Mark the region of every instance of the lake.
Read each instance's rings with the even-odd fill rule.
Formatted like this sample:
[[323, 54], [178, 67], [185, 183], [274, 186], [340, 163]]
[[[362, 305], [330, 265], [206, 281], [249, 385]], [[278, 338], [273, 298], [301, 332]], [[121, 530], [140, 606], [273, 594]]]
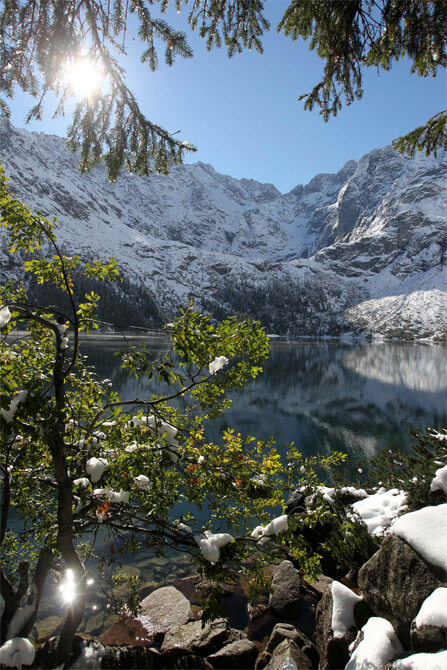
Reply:
[[[383, 448], [391, 446], [407, 449], [412, 439], [409, 433], [410, 428], [443, 427], [447, 426], [447, 350], [445, 346], [396, 342], [344, 344], [338, 341], [304, 340], [291, 342], [272, 340], [270, 355], [264, 365], [264, 372], [248, 384], [241, 393], [234, 394], [232, 407], [223, 416], [208, 427], [208, 438], [218, 440], [223, 429], [230, 426], [242, 433], [264, 439], [273, 436], [280, 451], [291, 441], [306, 455], [333, 450], [341, 450], [356, 458], [368, 460]], [[120, 359], [115, 353], [126, 348], [120, 336], [87, 337], [81, 344], [82, 351], [96, 367], [99, 378], [109, 378], [122, 398], [148, 397], [151, 391], [162, 393], [162, 387], [146, 380], [130, 378], [120, 367]], [[154, 354], [167, 350], [167, 340], [159, 337], [146, 338], [132, 338], [132, 342], [145, 343]]]

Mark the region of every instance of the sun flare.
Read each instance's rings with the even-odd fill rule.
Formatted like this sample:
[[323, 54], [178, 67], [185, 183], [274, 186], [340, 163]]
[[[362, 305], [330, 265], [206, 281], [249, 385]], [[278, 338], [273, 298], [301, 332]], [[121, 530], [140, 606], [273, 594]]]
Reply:
[[73, 571], [71, 569], [67, 569], [65, 577], [65, 581], [60, 584], [59, 588], [63, 602], [67, 604], [71, 603], [75, 600], [76, 596], [76, 589], [74, 579]]
[[88, 58], [82, 58], [71, 62], [67, 65], [65, 73], [65, 79], [73, 94], [79, 98], [89, 98], [100, 92], [104, 79], [104, 75], [93, 60]]

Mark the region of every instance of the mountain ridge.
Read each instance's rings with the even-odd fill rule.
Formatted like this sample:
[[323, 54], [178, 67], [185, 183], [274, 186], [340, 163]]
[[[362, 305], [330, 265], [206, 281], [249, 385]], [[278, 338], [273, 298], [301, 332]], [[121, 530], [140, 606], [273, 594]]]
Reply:
[[[268, 329], [298, 334], [336, 335], [351, 330], [378, 334], [428, 337], [447, 331], [447, 282], [445, 262], [447, 243], [447, 153], [441, 152], [436, 160], [419, 155], [412, 159], [397, 154], [392, 147], [377, 148], [356, 161], [350, 160], [335, 174], [318, 174], [309, 182], [282, 195], [274, 185], [218, 174], [210, 164], [200, 163], [174, 167], [168, 177], [155, 175], [145, 178], [123, 173], [115, 183], [108, 182], [101, 166], [82, 177], [77, 170], [77, 157], [67, 149], [63, 138], [16, 129], [6, 120], [0, 123], [0, 157], [14, 192], [26, 205], [60, 221], [58, 236], [62, 245], [89, 258], [114, 255], [130, 286], [142, 286], [154, 296], [162, 312], [169, 317], [194, 295], [199, 308], [209, 309], [216, 317], [232, 311], [259, 317]], [[398, 308], [397, 296], [413, 296]], [[2, 263], [6, 263], [5, 240], [1, 240]]]

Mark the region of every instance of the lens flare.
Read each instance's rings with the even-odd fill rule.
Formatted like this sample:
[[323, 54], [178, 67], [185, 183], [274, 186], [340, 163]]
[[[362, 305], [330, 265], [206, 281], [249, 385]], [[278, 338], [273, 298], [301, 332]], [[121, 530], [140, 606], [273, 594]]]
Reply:
[[76, 596], [76, 590], [73, 571], [71, 569], [67, 569], [65, 576], [65, 581], [60, 584], [59, 589], [61, 591], [61, 595], [62, 599], [65, 604], [70, 604], [75, 600]]

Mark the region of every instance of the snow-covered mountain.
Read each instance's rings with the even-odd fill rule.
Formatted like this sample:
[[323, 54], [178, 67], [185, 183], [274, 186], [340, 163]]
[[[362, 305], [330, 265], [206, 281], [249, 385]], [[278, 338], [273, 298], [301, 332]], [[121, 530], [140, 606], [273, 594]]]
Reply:
[[[447, 153], [440, 153], [436, 159], [419, 154], [413, 159], [401, 156], [390, 147], [374, 150], [357, 161], [350, 161], [336, 174], [322, 174], [282, 195], [273, 185], [219, 174], [208, 164], [198, 163], [174, 168], [168, 177], [154, 175], [146, 178], [123, 173], [115, 183], [108, 182], [104, 170], [99, 168], [82, 177], [77, 170], [77, 158], [59, 137], [19, 130], [5, 120], [0, 122], [0, 161], [9, 177], [13, 192], [27, 205], [59, 220], [58, 238], [64, 248], [90, 258], [115, 256], [127, 281], [121, 290], [128, 299], [136, 290], [150, 292], [165, 315], [169, 316], [193, 297], [197, 305], [220, 317], [232, 311], [260, 317], [268, 328], [280, 332], [332, 334], [359, 329], [388, 335], [402, 333], [428, 337], [447, 330]], [[16, 272], [5, 259], [6, 243], [3, 234], [0, 259], [9, 274]]]

